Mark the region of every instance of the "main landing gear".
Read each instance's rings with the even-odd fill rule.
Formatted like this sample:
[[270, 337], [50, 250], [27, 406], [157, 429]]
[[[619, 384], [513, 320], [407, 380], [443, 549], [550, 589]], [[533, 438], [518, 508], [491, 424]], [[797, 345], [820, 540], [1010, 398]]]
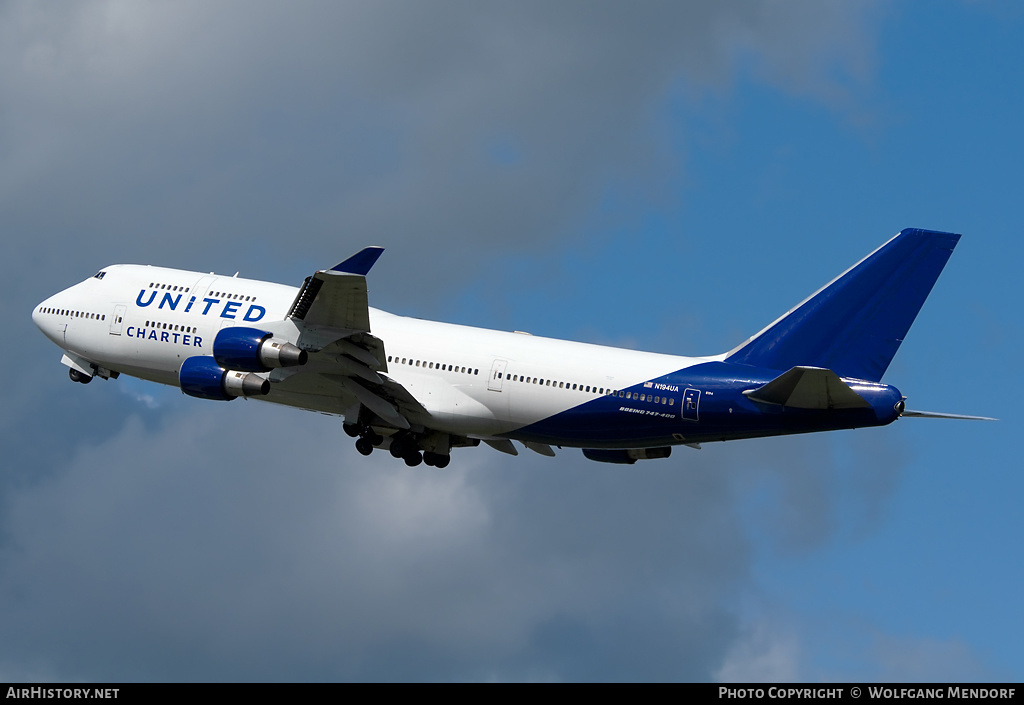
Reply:
[[392, 439], [389, 451], [393, 457], [403, 459], [409, 467], [414, 467], [424, 463], [429, 466], [440, 468], [447, 467], [450, 461], [450, 455], [425, 451], [421, 453], [415, 437], [410, 434], [396, 434]]
[[446, 455], [430, 452], [423, 452], [423, 460], [426, 465], [441, 468], [447, 467], [450, 461], [450, 455]]
[[360, 424], [346, 424], [342, 424], [344, 432], [352, 437], [359, 437], [355, 444], [357, 451], [364, 456], [370, 455], [375, 447], [380, 445], [383, 441], [383, 437], [374, 431], [371, 427]]
[[[394, 458], [403, 460], [410, 467], [415, 467], [423, 463], [429, 466], [440, 468], [446, 468], [450, 462], [450, 455], [428, 451], [421, 451], [415, 436], [407, 432], [400, 432], [392, 436], [388, 450]], [[361, 455], [367, 456], [383, 443], [384, 438], [369, 426], [363, 423], [353, 424], [345, 423], [342, 428], [348, 436], [356, 438], [355, 447]]]
[[413, 437], [407, 434], [396, 434], [392, 439], [389, 451], [394, 458], [402, 458], [409, 467], [416, 467], [424, 460]]

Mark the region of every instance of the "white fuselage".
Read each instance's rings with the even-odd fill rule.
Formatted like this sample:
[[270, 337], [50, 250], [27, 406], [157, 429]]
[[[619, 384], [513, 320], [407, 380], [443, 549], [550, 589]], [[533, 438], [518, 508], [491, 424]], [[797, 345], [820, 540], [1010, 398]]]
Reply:
[[[423, 406], [427, 415], [414, 421], [431, 429], [469, 437], [487, 438], [501, 434], [515, 438], [514, 431], [598, 398], [693, 365], [722, 357], [692, 358], [635, 351], [402, 317], [370, 308], [370, 332], [384, 342], [387, 358], [385, 375], [402, 385]], [[298, 288], [268, 282], [150, 266], [116, 265], [41, 302], [32, 315], [39, 328], [75, 360], [82, 359], [100, 368], [177, 387], [179, 370], [185, 358], [210, 354], [215, 335], [226, 326], [249, 326], [273, 331], [286, 318]], [[330, 376], [298, 375], [274, 385], [264, 400], [333, 414], [345, 414], [354, 401]], [[677, 415], [682, 402], [678, 393], [658, 394], [657, 412]], [[306, 369], [314, 372], [321, 363], [313, 354]]]

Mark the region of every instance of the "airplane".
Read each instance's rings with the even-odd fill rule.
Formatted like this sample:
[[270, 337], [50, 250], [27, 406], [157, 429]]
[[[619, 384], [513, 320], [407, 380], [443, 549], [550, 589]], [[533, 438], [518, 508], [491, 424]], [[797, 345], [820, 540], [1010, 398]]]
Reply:
[[33, 321], [60, 349], [71, 380], [81, 383], [127, 375], [180, 388], [185, 395], [210, 400], [257, 399], [337, 416], [363, 456], [379, 448], [410, 465], [448, 466], [452, 449], [486, 444], [499, 451], [518, 456], [514, 441], [543, 456], [555, 456], [554, 448], [579, 448], [590, 460], [623, 464], [668, 457], [675, 446], [698, 448], [709, 442], [887, 425], [901, 417], [988, 419], [981, 417], [908, 410], [900, 390], [880, 381], [961, 235], [906, 228], [862, 260], [730, 352], [700, 358], [660, 354], [410, 318], [368, 307], [367, 275], [384, 250], [369, 246], [333, 267], [315, 272], [298, 288], [269, 282], [144, 265], [113, 265], [41, 302], [33, 312]]

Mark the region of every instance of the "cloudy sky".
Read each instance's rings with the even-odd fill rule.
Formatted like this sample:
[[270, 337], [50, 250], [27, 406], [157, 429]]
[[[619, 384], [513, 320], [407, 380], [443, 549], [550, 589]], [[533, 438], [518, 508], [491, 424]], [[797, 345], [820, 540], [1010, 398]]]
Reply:
[[[1022, 88], [1024, 11], [1011, 3], [626, 2], [395, 2], [8, 2], [0, 5], [0, 304], [11, 353], [0, 416], [0, 680], [1022, 680], [1022, 478], [1019, 446], [1024, 338], [1019, 295]], [[996, 424], [905, 419], [884, 429], [714, 445], [626, 468], [590, 463], [576, 451], [509, 458], [487, 448], [459, 451], [445, 471], [358, 456], [336, 419], [251, 402], [213, 403], [131, 379], [72, 386], [55, 347], [30, 323], [33, 305], [112, 262], [148, 263], [293, 283], [371, 243], [388, 248], [370, 276], [371, 304], [394, 313], [670, 353], [711, 355], [734, 346], [905, 226], [963, 232], [964, 237], [885, 378], [908, 396], [910, 408], [998, 416]]]

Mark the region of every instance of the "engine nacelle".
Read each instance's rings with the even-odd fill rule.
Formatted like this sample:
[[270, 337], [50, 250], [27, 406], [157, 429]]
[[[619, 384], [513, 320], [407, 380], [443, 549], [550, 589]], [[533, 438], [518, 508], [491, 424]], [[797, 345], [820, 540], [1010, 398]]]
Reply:
[[583, 453], [588, 459], [600, 462], [623, 464], [633, 464], [639, 459], [649, 459], [668, 458], [671, 453], [671, 446], [635, 449], [583, 449]]
[[270, 382], [253, 373], [244, 371], [226, 370], [220, 366], [214, 358], [207, 356], [195, 356], [185, 359], [179, 371], [179, 386], [185, 394], [199, 398], [217, 400], [231, 400], [239, 396], [256, 396], [269, 394]]
[[300, 365], [304, 365], [309, 357], [307, 352], [288, 342], [274, 338], [272, 333], [248, 327], [231, 327], [220, 330], [215, 338], [213, 346], [213, 356], [219, 366], [225, 369], [253, 372], [266, 372], [274, 368]]

